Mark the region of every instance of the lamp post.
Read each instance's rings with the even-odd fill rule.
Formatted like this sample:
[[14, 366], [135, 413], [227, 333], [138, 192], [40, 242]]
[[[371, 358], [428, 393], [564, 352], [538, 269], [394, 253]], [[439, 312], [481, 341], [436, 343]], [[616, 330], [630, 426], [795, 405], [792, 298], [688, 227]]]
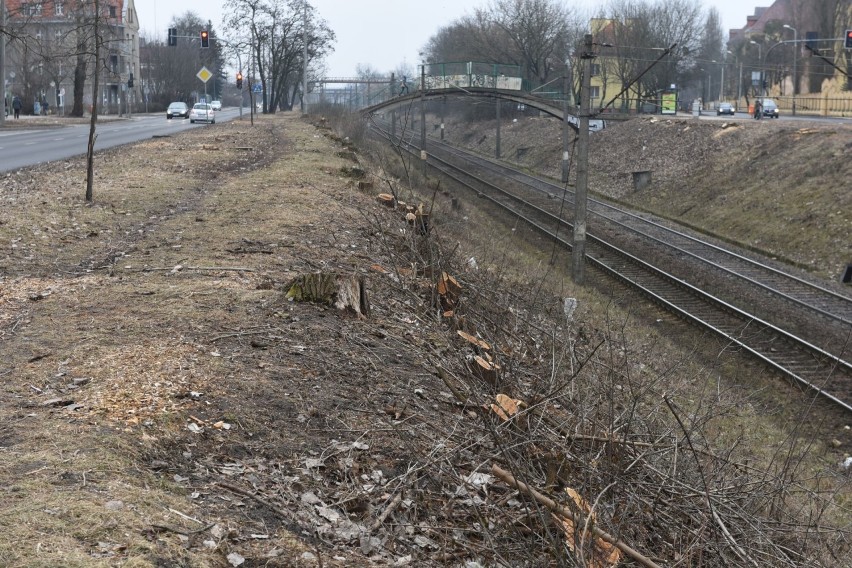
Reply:
[[[760, 65], [762, 62], [762, 44], [759, 43], [753, 40], [750, 40], [749, 43], [757, 46], [759, 50], [759, 54], [758, 61]], [[760, 82], [759, 86], [762, 90], [763, 86], [763, 71], [762, 66], [759, 70], [760, 76], [759, 82]]]
[[[5, 51], [6, 40], [5, 35], [0, 35], [0, 91], [2, 89], [3, 111], [0, 115], [0, 126], [4, 126], [6, 112], [8, 108], [6, 89]], [[5, 4], [5, 0], [0, 0], [0, 28], [5, 29], [5, 15], [6, 9]]]
[[796, 98], [798, 82], [797, 71], [798, 47], [797, 30], [790, 25], [784, 24], [784, 28], [792, 30], [794, 34], [794, 43], [793, 66], [793, 75], [792, 108], [792, 113], [795, 117], [796, 111]]
[[[737, 85], [736, 90], [736, 94], [735, 99], [738, 106], [739, 103], [739, 99], [741, 95], [741, 87], [742, 67], [741, 69], [742, 62], [738, 60], [738, 56], [728, 49], [725, 54], [734, 56], [734, 70], [738, 70]], [[739, 64], [739, 70], [738, 67], [738, 62]]]

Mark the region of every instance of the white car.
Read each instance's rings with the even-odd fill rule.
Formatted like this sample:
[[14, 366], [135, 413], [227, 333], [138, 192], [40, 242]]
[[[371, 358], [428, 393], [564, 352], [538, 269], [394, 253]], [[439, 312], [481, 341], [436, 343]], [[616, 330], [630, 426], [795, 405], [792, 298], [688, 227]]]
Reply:
[[204, 103], [196, 103], [191, 110], [189, 116], [191, 124], [198, 121], [202, 121], [210, 123], [215, 123], [215, 112], [210, 104]]
[[213, 110], [216, 111], [221, 111], [222, 107], [221, 101], [217, 100], [213, 100], [210, 104]]

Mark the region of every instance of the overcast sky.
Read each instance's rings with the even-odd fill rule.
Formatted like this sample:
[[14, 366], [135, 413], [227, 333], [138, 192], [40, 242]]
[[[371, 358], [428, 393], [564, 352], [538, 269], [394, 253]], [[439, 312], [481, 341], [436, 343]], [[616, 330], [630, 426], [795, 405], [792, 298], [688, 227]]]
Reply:
[[[334, 53], [327, 58], [328, 75], [336, 77], [355, 77], [357, 64], [367, 64], [380, 72], [390, 72], [405, 64], [414, 69], [419, 62], [418, 52], [440, 28], [463, 16], [472, 13], [474, 8], [488, 6], [489, 0], [309, 0], [334, 31], [337, 38]], [[218, 32], [222, 31], [222, 0], [135, 0], [141, 28], [145, 36], [165, 38], [169, 22], [176, 16], [192, 11], [205, 20], [210, 20]], [[757, 4], [735, 0], [718, 0], [712, 3], [720, 13], [726, 38], [728, 28], [742, 28], [748, 15], [754, 13], [754, 6], [770, 6], [774, 0], [766, 0]], [[591, 12], [597, 11], [605, 2], [590, 0], [566, 0], [566, 4]]]

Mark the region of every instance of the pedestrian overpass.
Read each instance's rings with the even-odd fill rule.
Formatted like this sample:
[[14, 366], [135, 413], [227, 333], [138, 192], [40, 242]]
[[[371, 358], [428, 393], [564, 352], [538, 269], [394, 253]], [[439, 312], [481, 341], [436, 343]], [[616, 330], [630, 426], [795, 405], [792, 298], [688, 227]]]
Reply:
[[[310, 82], [314, 87], [310, 101], [328, 102], [339, 105], [342, 91], [345, 104], [367, 116], [388, 111], [405, 109], [423, 100], [441, 99], [487, 98], [508, 101], [538, 110], [564, 121], [566, 110], [569, 124], [575, 129], [579, 129], [578, 108], [574, 105], [565, 105], [565, 94], [560, 90], [547, 91], [548, 85], [525, 91], [519, 67], [510, 65], [464, 62], [429, 64], [421, 67], [421, 77], [391, 77], [349, 79], [343, 78], [324, 78]], [[592, 118], [589, 125], [590, 130], [599, 130], [605, 127], [605, 120]], [[347, 85], [345, 90], [338, 89], [326, 90], [327, 86], [335, 84]], [[611, 118], [622, 118], [612, 112]]]

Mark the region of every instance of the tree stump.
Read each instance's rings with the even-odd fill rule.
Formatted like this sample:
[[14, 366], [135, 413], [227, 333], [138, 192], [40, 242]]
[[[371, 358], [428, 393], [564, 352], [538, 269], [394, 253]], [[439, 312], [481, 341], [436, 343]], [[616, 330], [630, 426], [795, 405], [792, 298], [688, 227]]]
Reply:
[[311, 273], [298, 276], [291, 281], [287, 288], [286, 298], [295, 301], [303, 301], [320, 303], [333, 306], [338, 309], [353, 312], [360, 316], [369, 317], [370, 309], [366, 287], [366, 277], [359, 275], [346, 275], [331, 273]]
[[396, 201], [393, 195], [385, 193], [381, 193], [377, 195], [377, 199], [379, 202], [387, 207], [392, 208], [396, 205]]

